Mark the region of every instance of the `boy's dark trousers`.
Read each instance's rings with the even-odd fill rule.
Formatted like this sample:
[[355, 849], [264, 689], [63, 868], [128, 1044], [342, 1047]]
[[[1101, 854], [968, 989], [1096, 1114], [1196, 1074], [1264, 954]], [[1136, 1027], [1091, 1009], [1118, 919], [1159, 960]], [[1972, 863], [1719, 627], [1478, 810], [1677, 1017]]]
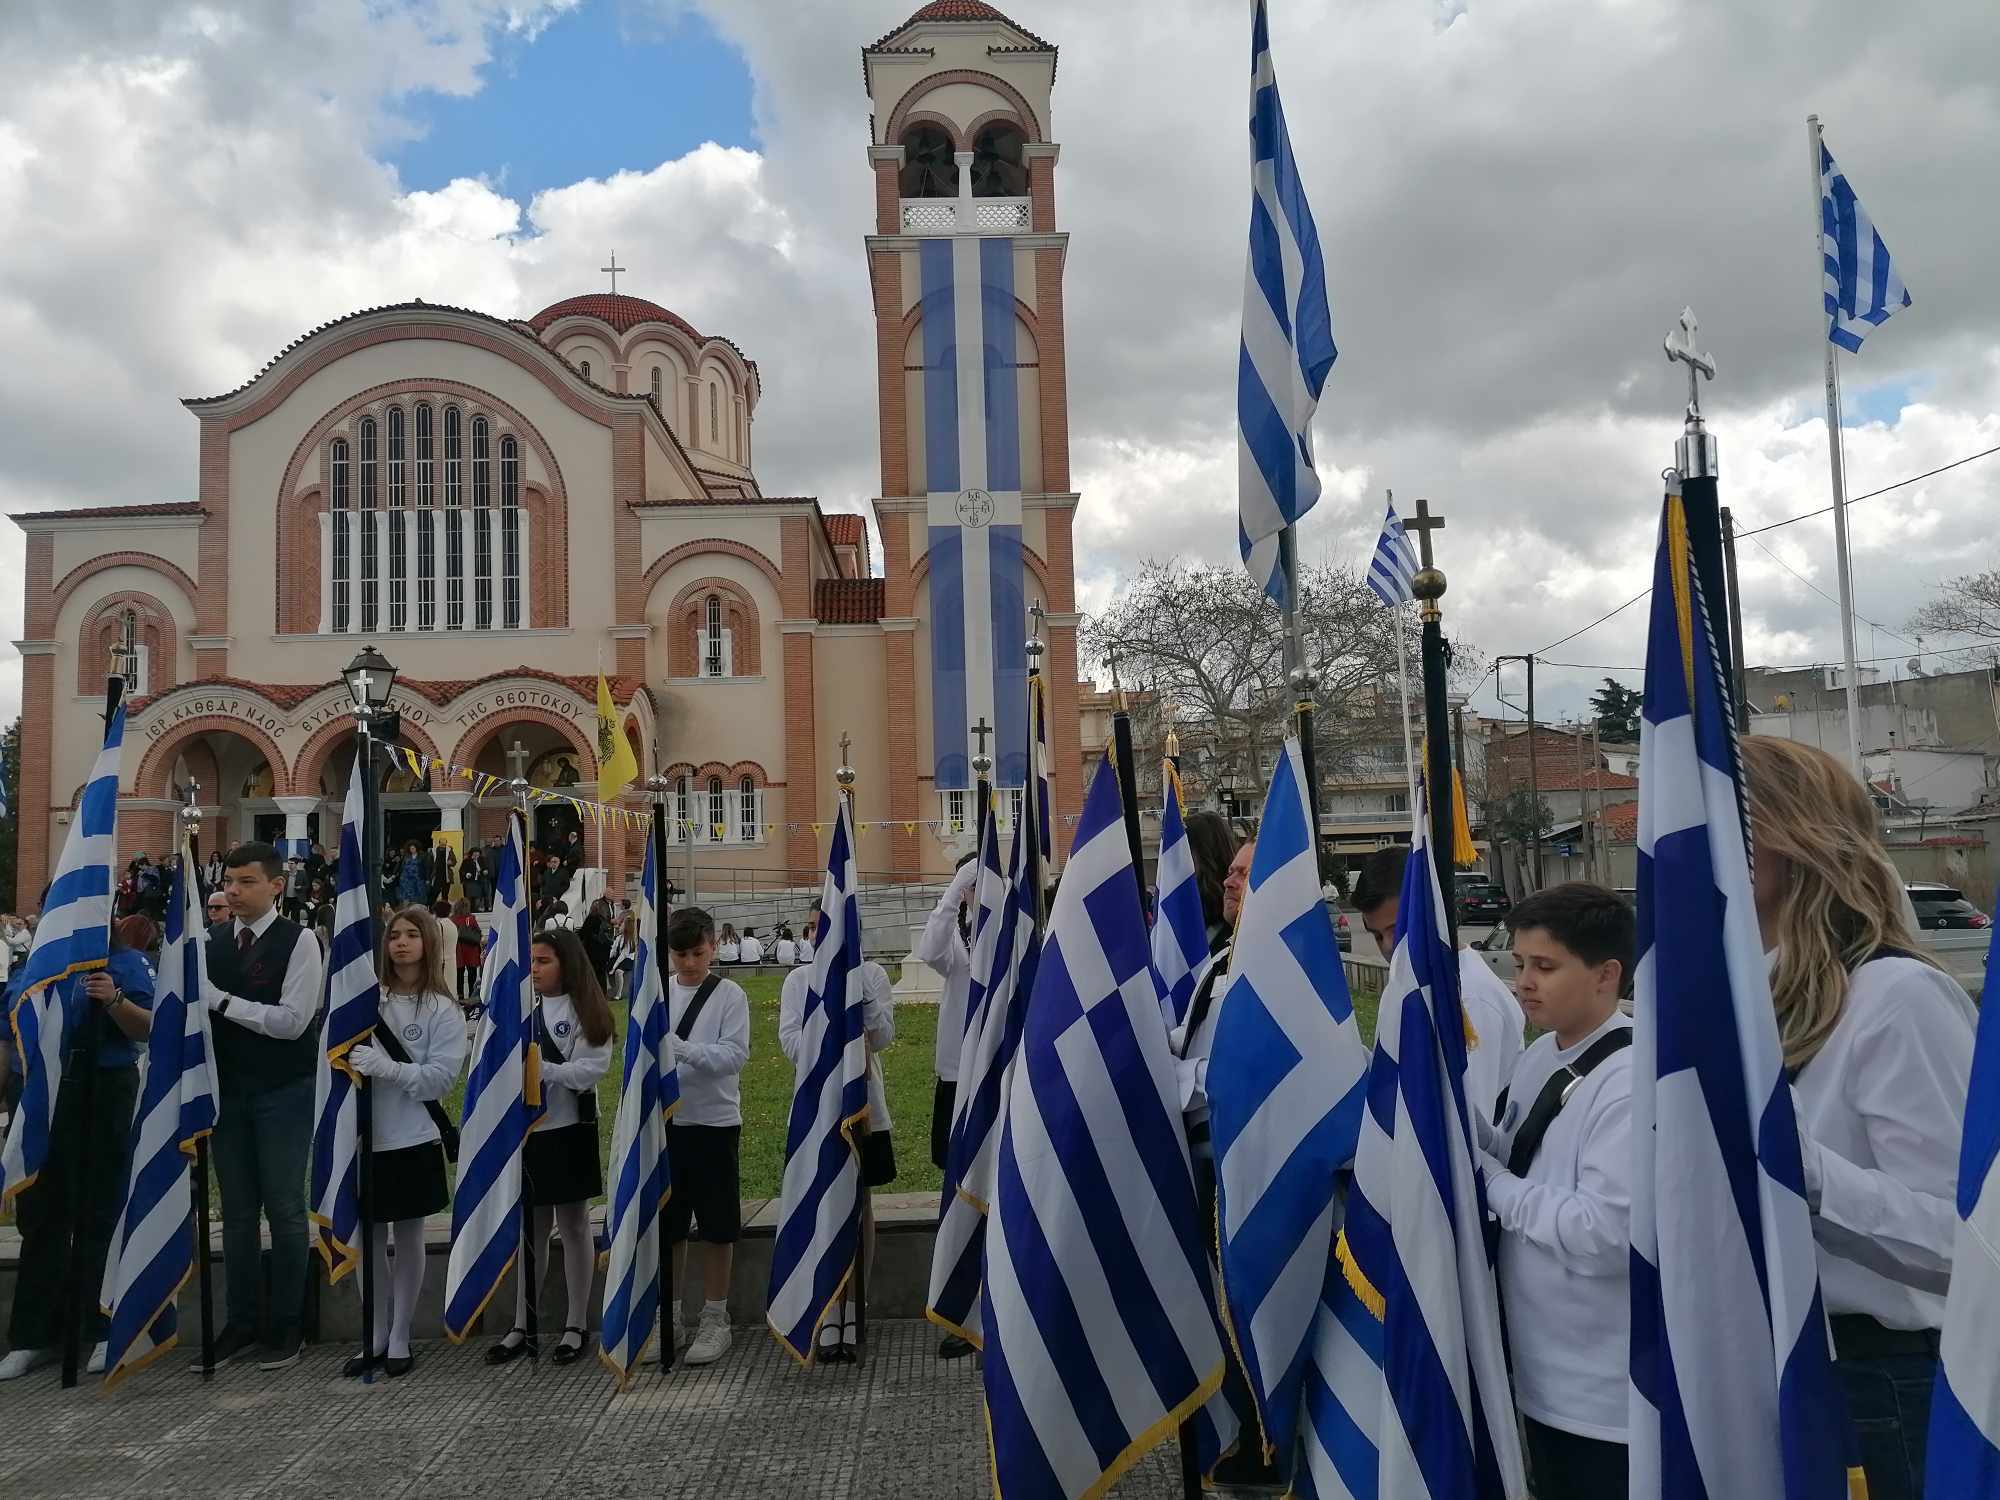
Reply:
[[1629, 1449], [1625, 1444], [1580, 1436], [1524, 1418], [1533, 1493], [1537, 1500], [1625, 1500], [1629, 1493]]

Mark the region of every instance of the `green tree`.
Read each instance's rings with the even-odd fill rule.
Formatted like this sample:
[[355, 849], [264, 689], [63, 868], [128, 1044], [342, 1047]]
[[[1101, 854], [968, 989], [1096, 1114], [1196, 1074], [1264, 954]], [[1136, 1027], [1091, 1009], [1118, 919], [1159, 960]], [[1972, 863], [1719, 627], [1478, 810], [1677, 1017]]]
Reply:
[[1640, 721], [1643, 704], [1643, 694], [1608, 677], [1603, 680], [1604, 686], [1592, 696], [1591, 703], [1596, 723], [1602, 738], [1618, 743], [1636, 743], [1640, 736]]
[[1554, 819], [1547, 802], [1526, 790], [1509, 793], [1490, 814], [1490, 828], [1502, 841], [1524, 845], [1554, 827]]
[[0, 787], [4, 787], [4, 813], [0, 813], [0, 910], [13, 910], [16, 872], [16, 837], [22, 812], [20, 802], [21, 723], [18, 718], [0, 734]]

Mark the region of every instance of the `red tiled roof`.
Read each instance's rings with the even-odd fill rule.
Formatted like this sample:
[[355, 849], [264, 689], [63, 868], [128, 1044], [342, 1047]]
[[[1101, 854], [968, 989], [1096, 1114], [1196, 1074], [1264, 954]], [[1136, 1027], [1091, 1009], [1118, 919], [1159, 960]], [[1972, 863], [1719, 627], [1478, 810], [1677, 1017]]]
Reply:
[[866, 520], [860, 513], [846, 512], [833, 512], [823, 517], [829, 541], [835, 547], [851, 546], [857, 549], [861, 576], [866, 577], [873, 569]]
[[828, 624], [875, 624], [882, 618], [886, 601], [886, 581], [882, 579], [864, 578], [860, 579], [822, 579], [815, 584], [815, 614], [818, 622]]
[[1601, 814], [1603, 825], [1612, 839], [1623, 841], [1635, 841], [1639, 805], [1636, 800], [1611, 805], [1604, 808]]
[[[529, 677], [567, 687], [587, 699], [595, 699], [596, 683], [595, 675], [557, 674], [524, 665], [474, 679], [427, 680], [398, 676], [395, 684], [440, 707], [489, 682], [508, 678]], [[255, 693], [282, 708], [294, 709], [336, 683], [268, 683], [226, 676], [198, 679], [131, 701], [129, 708], [140, 711], [167, 694], [193, 688], [233, 688]], [[629, 704], [645, 686], [640, 677], [614, 676], [607, 679], [615, 704]]]
[[65, 520], [130, 517], [195, 517], [207, 514], [199, 502], [158, 502], [98, 507], [82, 507], [47, 511], [19, 513], [13, 517], [17, 520]]
[[569, 297], [549, 305], [528, 319], [529, 325], [538, 335], [561, 318], [576, 316], [590, 317], [607, 323], [622, 334], [643, 322], [658, 321], [669, 323], [699, 343], [705, 337], [683, 318], [655, 302], [623, 294], [592, 293]]
[[1056, 51], [1053, 45], [1025, 29], [984, 0], [929, 0], [911, 16], [864, 50], [868, 52], [891, 50], [885, 45], [911, 27], [919, 24], [941, 22], [998, 23], [1008, 26], [1037, 44], [1041, 50]]

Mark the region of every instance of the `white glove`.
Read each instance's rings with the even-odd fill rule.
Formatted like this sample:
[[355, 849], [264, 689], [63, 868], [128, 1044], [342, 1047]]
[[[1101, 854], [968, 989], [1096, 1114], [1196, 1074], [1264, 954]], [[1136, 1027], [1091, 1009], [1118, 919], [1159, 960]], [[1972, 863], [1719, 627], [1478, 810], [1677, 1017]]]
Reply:
[[361, 1043], [350, 1049], [347, 1060], [354, 1071], [366, 1077], [388, 1079], [394, 1076], [396, 1064], [377, 1049], [366, 1043]]
[[1511, 1175], [1510, 1170], [1505, 1162], [1484, 1147], [1477, 1147], [1474, 1151], [1489, 1185], [1498, 1178]]

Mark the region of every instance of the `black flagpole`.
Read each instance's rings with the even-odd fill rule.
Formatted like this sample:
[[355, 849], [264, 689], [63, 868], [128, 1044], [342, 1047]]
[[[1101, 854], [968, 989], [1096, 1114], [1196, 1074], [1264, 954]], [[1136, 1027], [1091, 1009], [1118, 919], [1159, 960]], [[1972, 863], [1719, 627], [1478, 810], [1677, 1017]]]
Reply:
[[[214, 1333], [210, 1211], [209, 1206], [209, 1137], [206, 1133], [197, 1140], [192, 1171], [202, 1359], [200, 1373], [205, 1381], [214, 1375]], [[181, 814], [184, 832], [178, 857], [182, 868], [184, 902], [187, 890], [194, 890], [197, 909], [205, 912], [206, 891], [200, 889], [193, 853], [200, 814], [197, 804], [198, 784], [190, 780]], [[205, 941], [205, 933], [185, 933], [185, 942], [200, 945]], [[196, 946], [197, 965], [204, 963], [200, 947]], [[188, 1002], [194, 1004], [203, 1003], [198, 992]]]
[[[656, 773], [649, 784], [652, 795], [652, 816], [649, 834], [654, 880], [652, 908], [653, 930], [645, 936], [651, 947], [663, 1006], [669, 1003], [671, 979], [664, 938], [667, 925], [661, 896], [666, 866], [665, 776]], [[676, 1357], [672, 1314], [678, 1304], [666, 1208], [663, 1204], [657, 1220], [656, 1241], [660, 1293], [659, 1310], [660, 1371], [665, 1375], [674, 1369]]]
[[[524, 1141], [521, 1156], [520, 1220], [521, 1254], [519, 1272], [523, 1279], [524, 1311], [524, 1346], [532, 1362], [539, 1363], [539, 1293], [531, 1184]], [[512, 784], [518, 798], [523, 856], [521, 896], [530, 914], [530, 944], [532, 948], [535, 874], [533, 862], [528, 855], [527, 833], [529, 826], [527, 781], [517, 778]], [[538, 1047], [533, 1031], [534, 1010], [539, 1001], [529, 980], [530, 1007], [523, 1014], [524, 1048]], [[531, 969], [531, 952], [520, 956], [520, 961]]]
[[[96, 1130], [95, 1117], [101, 1008], [94, 1001], [85, 1007], [83, 1017], [64, 1063], [64, 1078], [78, 1090], [78, 1108], [71, 1118], [78, 1133], [76, 1172], [67, 1189], [69, 1213], [66, 1284], [62, 1300], [63, 1331], [61, 1388], [73, 1389], [79, 1381], [81, 1323], [87, 1295], [94, 1307], [104, 1267], [84, 1268], [83, 1255]], [[120, 706], [125, 686], [125, 678], [114, 670], [106, 682], [104, 720], [107, 731]], [[95, 1276], [86, 1289], [86, 1275]]]
[[[379, 1227], [370, 1213], [374, 1182], [372, 1111], [373, 1090], [363, 1078], [353, 1081], [356, 1107], [358, 1227], [361, 1249], [362, 1380], [371, 1382], [378, 1353], [375, 1346], [375, 1312], [383, 1289], [376, 1286], [376, 1262], [372, 1252]], [[383, 864], [380, 822], [380, 788], [377, 779], [373, 711], [364, 700], [356, 710], [358, 754], [361, 760], [363, 809], [360, 850], [364, 888], [368, 891], [367, 926], [371, 962], [378, 962], [382, 949], [374, 890], [375, 876]], [[378, 987], [378, 1020], [381, 994]]]
[[[868, 1263], [868, 1231], [872, 1217], [872, 1193], [857, 1173], [858, 1207], [856, 1241], [851, 1284], [856, 1313], [853, 1358], [856, 1364], [863, 1363], [866, 1338]], [[853, 767], [846, 763], [847, 736], [843, 733], [843, 764], [836, 769], [838, 808], [846, 812], [850, 841], [849, 856], [859, 870], [858, 852], [854, 846], [853, 789], [857, 778]], [[871, 1121], [868, 1111], [864, 1111], [862, 1136], [866, 1138]], [[853, 943], [858, 941], [858, 933], [845, 933], [842, 940]], [[866, 1081], [873, 1069], [864, 1072], [864, 1104], [867, 1097]]]

